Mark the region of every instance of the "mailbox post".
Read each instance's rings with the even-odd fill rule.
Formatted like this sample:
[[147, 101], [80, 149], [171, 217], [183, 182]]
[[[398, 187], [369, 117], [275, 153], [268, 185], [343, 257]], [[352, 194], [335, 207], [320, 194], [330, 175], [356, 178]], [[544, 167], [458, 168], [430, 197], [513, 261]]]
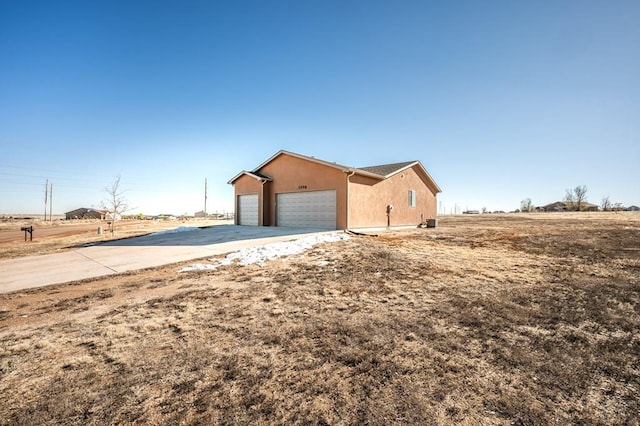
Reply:
[[28, 233], [30, 237], [30, 241], [34, 240], [33, 239], [33, 226], [28, 226], [30, 227], [23, 227], [22, 226], [21, 231], [24, 231], [25, 235], [25, 243], [27, 240], [27, 235]]

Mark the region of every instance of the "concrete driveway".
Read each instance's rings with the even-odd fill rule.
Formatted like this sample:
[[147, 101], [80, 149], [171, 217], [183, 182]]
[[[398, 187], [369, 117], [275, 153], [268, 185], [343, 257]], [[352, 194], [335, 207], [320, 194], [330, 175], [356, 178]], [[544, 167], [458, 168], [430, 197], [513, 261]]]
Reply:
[[82, 247], [61, 253], [5, 260], [0, 260], [0, 293], [74, 281], [130, 271], [227, 253], [243, 248], [263, 245], [272, 242], [293, 240], [306, 235], [325, 231], [316, 229], [302, 228], [268, 227], [223, 225], [207, 228], [199, 228], [185, 232], [166, 233], [167, 232], [103, 243], [87, 247]]

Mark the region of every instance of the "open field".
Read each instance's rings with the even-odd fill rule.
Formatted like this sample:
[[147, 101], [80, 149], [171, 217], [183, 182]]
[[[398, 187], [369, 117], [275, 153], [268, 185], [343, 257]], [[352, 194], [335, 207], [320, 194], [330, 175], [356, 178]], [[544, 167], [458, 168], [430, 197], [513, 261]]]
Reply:
[[[184, 263], [105, 278], [0, 295], [0, 424], [418, 424], [640, 424], [640, 214], [631, 213], [595, 213], [591, 214], [488, 215], [441, 218], [439, 228], [390, 231], [317, 246], [305, 253], [259, 266], [225, 266], [215, 271], [177, 273]], [[71, 245], [62, 238], [58, 247]]]

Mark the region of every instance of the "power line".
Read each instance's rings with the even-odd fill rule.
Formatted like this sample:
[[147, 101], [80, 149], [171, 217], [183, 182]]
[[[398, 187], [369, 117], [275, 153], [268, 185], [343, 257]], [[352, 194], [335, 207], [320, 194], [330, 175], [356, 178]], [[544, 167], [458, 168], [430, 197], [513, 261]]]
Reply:
[[[0, 168], [4, 167], [9, 168], [29, 171], [37, 173], [12, 172], [4, 170], [0, 170], [0, 175], [4, 175], [12, 177], [43, 179], [50, 177], [56, 178], [56, 181], [63, 180], [77, 182], [94, 182], [97, 184], [103, 185], [113, 180], [113, 175], [97, 174], [93, 171], [79, 170], [75, 170], [66, 168], [63, 170], [55, 170], [47, 168], [35, 167], [9, 164], [0, 162]], [[132, 175], [127, 175], [127, 181], [148, 183], [150, 185], [157, 183], [157, 177], [144, 177]]]

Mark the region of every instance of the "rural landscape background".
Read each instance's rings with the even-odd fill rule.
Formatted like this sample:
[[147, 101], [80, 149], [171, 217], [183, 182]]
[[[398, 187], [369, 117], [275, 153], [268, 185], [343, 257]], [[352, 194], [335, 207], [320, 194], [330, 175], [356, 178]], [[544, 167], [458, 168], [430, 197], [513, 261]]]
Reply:
[[[178, 272], [186, 263], [62, 285], [0, 295], [0, 424], [389, 424], [637, 424], [640, 407], [640, 336], [640, 216], [636, 212], [448, 216], [441, 218], [438, 228], [387, 231], [317, 246], [301, 254], [249, 266], [233, 264], [210, 271]], [[82, 235], [51, 237], [59, 250], [68, 250]], [[51, 245], [32, 245], [33, 252], [52, 250]]]
[[605, 197], [624, 206], [639, 205], [640, 157], [640, 25], [640, 3], [636, 0], [583, 0], [520, 2], [338, 1], [308, 2], [288, 1], [112, 1], [0, 2], [0, 215], [42, 214], [45, 185], [53, 185], [53, 213], [60, 214], [81, 207], [100, 208], [107, 187], [119, 176], [134, 213], [192, 215], [204, 208], [204, 179], [208, 178], [208, 212], [233, 212], [233, 188], [225, 182], [243, 170], [249, 170], [282, 149], [354, 167], [419, 160], [441, 188], [438, 213], [460, 213], [465, 210], [512, 211], [527, 197], [536, 207], [562, 200], [566, 189], [586, 184], [590, 203], [598, 204]]
[[[640, 4], [637, 0], [403, 1], [128, 1], [0, 1], [0, 262], [18, 263], [32, 283], [39, 255], [62, 253], [84, 259], [78, 247], [190, 226], [229, 224], [238, 204], [229, 180], [283, 149], [351, 168], [419, 161], [442, 190], [437, 199], [438, 227], [340, 233], [339, 241], [318, 244], [300, 253], [246, 265], [213, 256], [102, 277], [13, 292], [0, 289], [0, 425], [202, 424], [387, 425], [640, 425], [640, 80]], [[66, 212], [86, 211], [99, 218], [64, 218]]]

